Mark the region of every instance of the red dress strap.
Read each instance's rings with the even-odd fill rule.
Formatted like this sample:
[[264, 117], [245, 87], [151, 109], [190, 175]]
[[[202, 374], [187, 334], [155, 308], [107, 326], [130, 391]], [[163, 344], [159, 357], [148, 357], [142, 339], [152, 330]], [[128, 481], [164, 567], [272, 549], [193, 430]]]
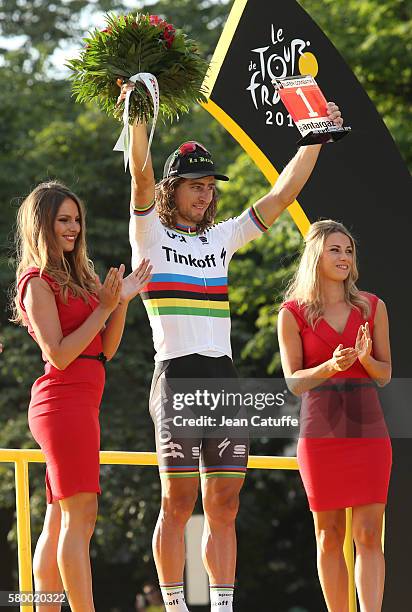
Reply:
[[296, 301], [293, 300], [282, 303], [280, 309], [285, 308], [290, 311], [293, 315], [299, 327], [300, 333], [306, 326], [307, 328], [307, 323], [304, 314], [304, 306], [300, 306]]
[[368, 317], [367, 321], [368, 321], [371, 333], [373, 332], [374, 323], [377, 307], [379, 300], [378, 296], [374, 294], [367, 292], [361, 292], [362, 296], [367, 298], [369, 302], [371, 307], [371, 311]]
[[35, 277], [39, 277], [46, 281], [56, 296], [59, 292], [59, 287], [55, 280], [51, 276], [46, 273], [40, 273], [39, 268], [32, 267], [27, 269], [22, 275], [19, 279], [17, 284], [18, 290], [19, 304], [24, 313], [25, 309], [23, 301], [27, 287], [28, 282]]
[[379, 300], [379, 299], [376, 295], [369, 293], [367, 296], [371, 303], [371, 311], [370, 318], [369, 316], [370, 321], [374, 322], [377, 307]]

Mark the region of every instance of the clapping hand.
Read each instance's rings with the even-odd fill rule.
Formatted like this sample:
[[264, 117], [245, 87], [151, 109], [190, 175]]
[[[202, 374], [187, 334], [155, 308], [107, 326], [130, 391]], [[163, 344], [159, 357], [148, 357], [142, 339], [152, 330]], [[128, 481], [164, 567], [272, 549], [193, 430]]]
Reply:
[[355, 362], [358, 357], [358, 353], [356, 348], [348, 347], [350, 348], [343, 348], [343, 344], [339, 344], [336, 348], [333, 353], [332, 360], [332, 367], [337, 371], [344, 371], [350, 368]]
[[122, 263], [119, 268], [110, 268], [106, 276], [104, 283], [99, 285], [98, 292], [98, 298], [101, 306], [112, 311], [116, 308], [119, 303], [123, 276], [125, 271], [125, 267]]
[[344, 349], [341, 343], [335, 350], [332, 359], [332, 365], [335, 370], [342, 371], [349, 369], [354, 364], [357, 358], [362, 364], [370, 357], [372, 349], [372, 340], [368, 322], [367, 322], [359, 327], [355, 343], [355, 347], [346, 348]]
[[358, 330], [357, 336], [355, 344], [355, 349], [357, 350], [358, 356], [359, 361], [361, 362], [368, 359], [371, 354], [372, 348], [372, 340], [371, 336], [368, 322], [366, 322], [365, 325], [361, 325]]
[[121, 288], [120, 299], [121, 303], [127, 303], [135, 297], [146, 285], [150, 281], [152, 268], [150, 264], [150, 260], [143, 259], [138, 268], [131, 273], [127, 277], [123, 279]]

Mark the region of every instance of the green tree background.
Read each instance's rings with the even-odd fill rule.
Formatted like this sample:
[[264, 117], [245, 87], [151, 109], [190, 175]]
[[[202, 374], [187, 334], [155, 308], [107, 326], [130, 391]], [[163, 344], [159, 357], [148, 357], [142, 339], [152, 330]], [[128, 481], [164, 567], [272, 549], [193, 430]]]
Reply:
[[[122, 171], [121, 157], [111, 152], [120, 126], [91, 107], [76, 106], [70, 95], [70, 86], [55, 52], [80, 45], [84, 31], [95, 25], [97, 11], [125, 10], [120, 1], [46, 0], [4, 0], [0, 9], [1, 82], [0, 163], [0, 285], [1, 289], [0, 338], [6, 347], [0, 361], [0, 448], [35, 448], [26, 423], [31, 382], [43, 372], [39, 351], [24, 329], [8, 324], [7, 293], [14, 280], [12, 241], [14, 220], [20, 200], [39, 182], [51, 177], [64, 181], [85, 201], [88, 211], [88, 239], [91, 255], [101, 275], [111, 265], [131, 261], [127, 239], [129, 181]], [[249, 610], [251, 600], [264, 609], [269, 592], [275, 595], [278, 612], [318, 611], [322, 606], [316, 575], [314, 538], [306, 500], [297, 474], [251, 470], [244, 489], [238, 522], [239, 552], [237, 610]], [[314, 17], [346, 59], [378, 108], [410, 168], [412, 164], [411, 134], [406, 127], [412, 104], [411, 80], [412, 14], [407, 0], [300, 0], [303, 7]], [[155, 578], [150, 542], [158, 508], [160, 491], [156, 469], [103, 466], [100, 511], [92, 548], [97, 611], [132, 611], [134, 595], [144, 580]], [[236, 363], [243, 376], [281, 375], [275, 330], [277, 310], [285, 284], [292, 271], [302, 240], [286, 212], [267, 236], [252, 243], [234, 258], [230, 269], [233, 348]], [[152, 427], [147, 408], [153, 354], [150, 330], [142, 303], [136, 300], [129, 309], [127, 329], [120, 350], [108, 369], [108, 380], [101, 411], [103, 449], [139, 451], [154, 449]], [[158, 125], [153, 152], [155, 171], [159, 178], [164, 158], [188, 136], [201, 141], [214, 152], [220, 167], [233, 178], [221, 189], [219, 219], [237, 214], [266, 191], [268, 184], [238, 145], [202, 108], [198, 107], [167, 130]], [[210, 59], [232, 3], [224, 0], [161, 0], [147, 6], [137, 1], [132, 8], [163, 15], [198, 41], [201, 52]], [[0, 589], [15, 589], [17, 582], [14, 477], [9, 465], [0, 464]], [[39, 532], [45, 510], [43, 465], [31, 467], [31, 507], [33, 544]], [[252, 450], [256, 454], [288, 454], [295, 451], [278, 440], [255, 441]], [[9, 50], [7, 42], [18, 35], [19, 47]]]

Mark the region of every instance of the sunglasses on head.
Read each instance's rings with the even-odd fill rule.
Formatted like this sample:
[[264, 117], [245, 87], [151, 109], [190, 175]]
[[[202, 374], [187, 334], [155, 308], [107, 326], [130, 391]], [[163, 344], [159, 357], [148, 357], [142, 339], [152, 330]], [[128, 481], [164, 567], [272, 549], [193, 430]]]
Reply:
[[200, 148], [202, 151], [209, 155], [210, 155], [209, 151], [201, 144], [196, 141], [190, 141], [183, 143], [177, 150], [177, 154], [179, 154], [184, 156], [189, 154], [195, 152], [196, 148]]

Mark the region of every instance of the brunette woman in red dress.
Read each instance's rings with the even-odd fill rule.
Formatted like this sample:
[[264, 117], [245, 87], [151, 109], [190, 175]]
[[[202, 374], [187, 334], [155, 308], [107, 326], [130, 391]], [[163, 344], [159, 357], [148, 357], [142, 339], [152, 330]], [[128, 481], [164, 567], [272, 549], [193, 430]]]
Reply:
[[[100, 491], [99, 480], [99, 452], [100, 444], [99, 407], [105, 383], [105, 362], [114, 356], [121, 340], [129, 301], [138, 294], [148, 281], [151, 269], [145, 259], [135, 272], [123, 280], [124, 266], [110, 269], [102, 285], [98, 279], [88, 258], [85, 237], [85, 212], [80, 199], [59, 182], [40, 183], [20, 205], [17, 222], [17, 285], [14, 321], [26, 326], [30, 334], [41, 348], [46, 372], [33, 384], [29, 409], [29, 427], [46, 457], [46, 476], [47, 508], [44, 527], [37, 544], [33, 564], [36, 591], [59, 592], [64, 586], [73, 612], [94, 612], [89, 552], [89, 544], [94, 528], [97, 511], [97, 495]], [[47, 605], [37, 608], [48, 612], [60, 611], [60, 606]]]
[[382, 525], [391, 469], [391, 446], [375, 386], [385, 386], [391, 379], [391, 359], [387, 312], [384, 302], [372, 294], [359, 291], [356, 286], [358, 276], [354, 238], [342, 224], [329, 220], [313, 223], [306, 237], [304, 252], [279, 314], [278, 332], [282, 366], [289, 388], [295, 395], [302, 396], [301, 427], [297, 453], [300, 472], [314, 518], [319, 578], [329, 612], [348, 612], [348, 575], [343, 553], [345, 530], [345, 507], [353, 507], [353, 537], [356, 548], [355, 577], [361, 612], [379, 612], [382, 604], [385, 568], [381, 541]]

